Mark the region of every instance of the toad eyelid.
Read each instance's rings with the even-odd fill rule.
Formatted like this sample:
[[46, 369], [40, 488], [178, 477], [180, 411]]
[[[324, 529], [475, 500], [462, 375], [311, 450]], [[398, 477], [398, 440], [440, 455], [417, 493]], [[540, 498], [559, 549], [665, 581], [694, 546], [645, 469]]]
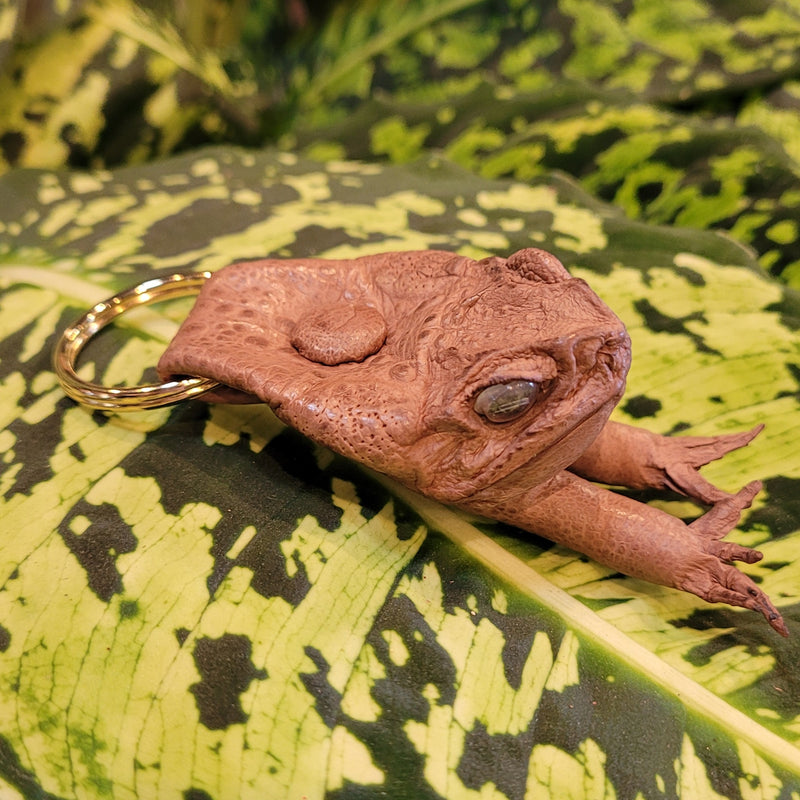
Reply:
[[496, 367], [486, 376], [473, 382], [469, 394], [473, 396], [491, 386], [510, 383], [514, 381], [529, 381], [538, 384], [542, 387], [551, 383], [558, 375], [557, 363], [549, 356], [540, 356], [517, 358], [506, 362]]

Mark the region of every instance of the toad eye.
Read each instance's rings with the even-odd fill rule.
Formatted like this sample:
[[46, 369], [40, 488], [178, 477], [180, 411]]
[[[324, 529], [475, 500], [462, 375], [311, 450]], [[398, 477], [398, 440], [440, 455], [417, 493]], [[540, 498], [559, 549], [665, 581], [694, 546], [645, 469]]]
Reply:
[[475, 399], [473, 407], [475, 411], [491, 422], [498, 423], [510, 421], [519, 417], [534, 403], [539, 393], [539, 384], [526, 380], [514, 380], [504, 383], [491, 385], [481, 391]]

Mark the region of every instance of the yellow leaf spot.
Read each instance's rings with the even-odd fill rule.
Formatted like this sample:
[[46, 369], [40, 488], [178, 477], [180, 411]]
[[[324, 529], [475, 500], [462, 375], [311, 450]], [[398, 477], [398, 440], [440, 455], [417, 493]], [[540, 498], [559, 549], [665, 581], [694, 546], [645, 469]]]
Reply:
[[410, 656], [409, 652], [404, 643], [401, 636], [395, 631], [389, 630], [385, 630], [382, 635], [388, 646], [389, 657], [393, 664], [398, 666], [402, 666], [406, 664]]
[[476, 209], [470, 209], [462, 209], [457, 213], [457, 217], [465, 224], [480, 228], [487, 224], [487, 220], [486, 216]]
[[342, 698], [342, 712], [353, 719], [366, 722], [373, 722], [378, 720], [381, 714], [381, 707], [374, 700], [371, 693], [376, 681], [384, 679], [386, 675], [385, 667], [378, 658], [370, 644], [366, 643], [360, 652]]
[[385, 775], [373, 762], [366, 746], [352, 735], [347, 729], [341, 726], [336, 726], [331, 735], [327, 791], [334, 791], [342, 788], [346, 781], [362, 786], [376, 786], [384, 783]]
[[233, 201], [242, 205], [255, 206], [260, 205], [263, 199], [261, 194], [255, 191], [248, 189], [239, 189], [232, 194]]
[[37, 193], [37, 200], [41, 205], [46, 205], [63, 200], [66, 196], [65, 190], [60, 184], [56, 183], [48, 184], [44, 180]]
[[777, 800], [781, 795], [783, 784], [769, 765], [750, 745], [740, 740], [737, 745], [743, 776], [739, 778], [739, 787], [743, 800]]
[[715, 791], [711, 784], [704, 764], [697, 756], [692, 742], [687, 735], [684, 735], [680, 759], [676, 760], [675, 769], [678, 778], [677, 797], [704, 798], [704, 800], [724, 800], [724, 797]]
[[457, 230], [454, 235], [471, 243], [464, 248], [459, 248], [459, 252], [464, 254], [469, 250], [478, 260], [492, 253], [506, 253], [510, 245], [507, 237], [503, 234], [491, 231]]
[[82, 515], [78, 515], [71, 520], [69, 526], [70, 531], [77, 536], [81, 535], [91, 526], [91, 521], [86, 517]]
[[191, 174], [197, 177], [208, 177], [217, 174], [219, 171], [219, 164], [217, 160], [212, 158], [200, 158], [191, 165], [190, 170]]
[[45, 239], [53, 237], [56, 233], [74, 222], [75, 216], [81, 208], [80, 200], [72, 199], [55, 205], [43, 219], [38, 228], [38, 233]]
[[[596, 742], [588, 738], [580, 746], [575, 757], [552, 745], [535, 745], [530, 758], [526, 796], [544, 800], [612, 800], [616, 797], [613, 786], [605, 774], [605, 755]], [[690, 794], [686, 797], [706, 797], [700, 794]]]
[[75, 194], [82, 194], [102, 191], [104, 187], [104, 183], [91, 174], [85, 173], [73, 173], [70, 177], [70, 187]]
[[579, 646], [579, 640], [571, 630], [567, 630], [564, 635], [556, 658], [544, 688], [553, 691], [562, 692], [570, 686], [579, 685], [580, 681], [577, 658]]
[[252, 540], [257, 533], [255, 526], [249, 525], [244, 528], [239, 536], [235, 540], [226, 554], [226, 557], [231, 560], [235, 560]]
[[508, 610], [508, 598], [505, 592], [500, 589], [496, 589], [492, 598], [492, 608], [502, 614], [506, 614]]
[[798, 237], [798, 226], [796, 222], [792, 220], [786, 219], [778, 222], [771, 226], [766, 232], [767, 237], [778, 244], [784, 245], [793, 243]]

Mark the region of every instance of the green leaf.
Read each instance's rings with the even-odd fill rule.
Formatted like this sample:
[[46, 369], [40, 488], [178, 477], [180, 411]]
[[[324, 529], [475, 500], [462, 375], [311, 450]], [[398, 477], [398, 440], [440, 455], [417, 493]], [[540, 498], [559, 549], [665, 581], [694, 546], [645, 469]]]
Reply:
[[[283, 153], [212, 149], [157, 164], [97, 174], [19, 171], [0, 177], [0, 730], [0, 789], [13, 797], [494, 797], [791, 798], [800, 794], [796, 641], [799, 632], [797, 487], [798, 297], [760, 272], [748, 251], [715, 234], [629, 222], [561, 176], [520, 184], [480, 178], [435, 158], [400, 168], [340, 162], [325, 166]], [[170, 411], [94, 416], [63, 397], [49, 365], [57, 333], [95, 301], [145, 278], [173, 269], [212, 269], [265, 254], [346, 256], [384, 250], [435, 247], [476, 255], [505, 254], [532, 244], [553, 250], [626, 319], [634, 344], [634, 369], [617, 418], [662, 431], [723, 432], [766, 421], [768, 430], [752, 446], [710, 467], [707, 474], [729, 489], [760, 477], [767, 489], [731, 538], [765, 551], [765, 563], [747, 568], [773, 596], [794, 635], [783, 641], [756, 614], [710, 605], [685, 594], [626, 578], [528, 534], [452, 511], [373, 475], [284, 428], [265, 407], [186, 404]], [[128, 317], [91, 343], [80, 370], [107, 382], [143, 380], [186, 310], [185, 300]], [[700, 512], [673, 497], [647, 498], [682, 516]]]

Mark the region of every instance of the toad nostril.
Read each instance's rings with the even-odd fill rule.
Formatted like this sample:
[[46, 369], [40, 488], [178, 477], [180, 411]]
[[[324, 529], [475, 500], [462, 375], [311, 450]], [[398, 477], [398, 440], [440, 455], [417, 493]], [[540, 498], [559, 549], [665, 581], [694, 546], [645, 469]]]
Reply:
[[627, 347], [629, 343], [629, 338], [627, 333], [624, 329], [607, 335], [602, 345], [602, 347], [608, 350], [615, 350], [623, 347]]
[[602, 339], [597, 348], [596, 357], [598, 363], [601, 364], [611, 371], [626, 370], [630, 360], [630, 341], [626, 331], [622, 330], [607, 335]]
[[612, 334], [607, 335], [599, 349], [607, 354], [622, 360], [630, 359], [631, 343], [627, 331], [623, 329]]

